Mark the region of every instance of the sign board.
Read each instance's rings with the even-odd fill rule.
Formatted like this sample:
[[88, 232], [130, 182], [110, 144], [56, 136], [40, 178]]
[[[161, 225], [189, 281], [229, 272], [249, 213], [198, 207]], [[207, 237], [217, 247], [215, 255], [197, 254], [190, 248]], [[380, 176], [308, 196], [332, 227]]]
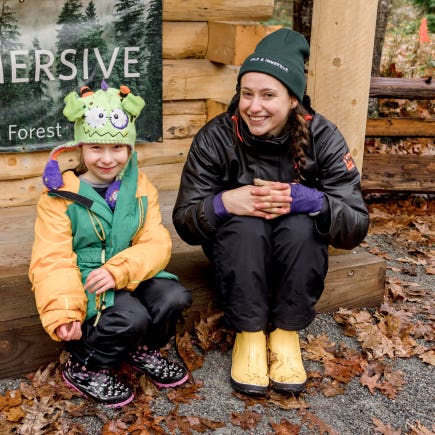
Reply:
[[103, 80], [111, 87], [128, 86], [134, 94], [142, 96], [147, 103], [136, 123], [138, 142], [161, 140], [162, 133], [161, 46], [161, 0], [2, 0], [0, 11], [0, 112], [0, 152], [34, 151], [48, 149], [73, 139], [73, 125], [63, 116], [64, 98], [71, 90], [79, 93], [82, 86], [86, 85], [95, 90], [99, 89]]

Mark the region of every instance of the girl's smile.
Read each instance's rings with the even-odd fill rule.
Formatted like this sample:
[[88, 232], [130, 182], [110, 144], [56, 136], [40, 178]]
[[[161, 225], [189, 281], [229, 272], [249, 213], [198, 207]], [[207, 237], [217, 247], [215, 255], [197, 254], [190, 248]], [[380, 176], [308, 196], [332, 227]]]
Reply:
[[114, 180], [127, 163], [130, 155], [130, 146], [119, 144], [83, 144], [81, 148], [83, 162], [88, 170], [82, 177], [87, 181], [96, 184], [102, 184], [109, 183]]

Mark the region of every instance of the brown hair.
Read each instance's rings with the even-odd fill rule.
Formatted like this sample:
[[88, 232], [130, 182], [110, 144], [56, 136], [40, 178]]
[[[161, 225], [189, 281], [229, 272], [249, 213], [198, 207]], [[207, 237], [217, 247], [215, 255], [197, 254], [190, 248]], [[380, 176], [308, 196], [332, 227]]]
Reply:
[[288, 130], [292, 131], [289, 152], [294, 155], [295, 165], [296, 181], [300, 181], [301, 175], [301, 169], [306, 165], [306, 156], [305, 152], [311, 147], [311, 134], [309, 124], [309, 122], [312, 118], [305, 107], [300, 103], [299, 103], [290, 113], [287, 125]]

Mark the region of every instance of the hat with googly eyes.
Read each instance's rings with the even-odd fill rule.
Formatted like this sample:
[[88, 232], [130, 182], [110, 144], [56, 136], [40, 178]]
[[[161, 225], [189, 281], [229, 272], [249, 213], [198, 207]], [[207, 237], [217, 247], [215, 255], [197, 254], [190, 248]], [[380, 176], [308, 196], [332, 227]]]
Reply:
[[50, 189], [56, 189], [62, 186], [63, 182], [57, 159], [62, 152], [78, 148], [81, 144], [88, 143], [111, 144], [123, 144], [128, 145], [134, 150], [136, 135], [135, 121], [146, 103], [140, 96], [133, 95], [127, 86], [122, 86], [118, 89], [110, 88], [104, 80], [99, 90], [94, 92], [88, 87], [82, 87], [80, 96], [75, 92], [70, 93], [64, 98], [65, 105], [63, 113], [70, 122], [74, 122], [74, 140], [65, 144], [56, 147], [51, 151], [49, 160], [44, 170], [43, 177], [43, 184]]

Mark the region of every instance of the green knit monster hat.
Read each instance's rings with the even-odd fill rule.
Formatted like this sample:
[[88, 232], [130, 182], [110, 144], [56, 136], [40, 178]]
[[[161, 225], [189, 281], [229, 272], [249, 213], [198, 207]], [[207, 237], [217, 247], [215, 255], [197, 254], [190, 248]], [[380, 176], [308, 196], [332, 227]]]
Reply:
[[238, 78], [238, 85], [243, 74], [250, 72], [260, 72], [272, 76], [280, 81], [301, 101], [305, 92], [306, 82], [304, 67], [305, 61], [308, 57], [310, 52], [308, 43], [303, 35], [290, 29], [282, 28], [268, 35], [261, 40], [256, 47], [255, 52], [246, 58], [239, 71]]
[[63, 185], [62, 176], [58, 165], [57, 158], [63, 151], [75, 149], [85, 143], [114, 144], [122, 144], [129, 145], [133, 151], [136, 137], [135, 121], [146, 103], [140, 96], [133, 95], [127, 86], [121, 86], [120, 89], [110, 88], [104, 80], [99, 91], [94, 92], [88, 87], [82, 88], [80, 97], [75, 91], [70, 93], [64, 98], [65, 105], [63, 113], [68, 120], [74, 123], [74, 140], [53, 149], [50, 154], [50, 158], [43, 173], [43, 183], [50, 189], [57, 189]]

